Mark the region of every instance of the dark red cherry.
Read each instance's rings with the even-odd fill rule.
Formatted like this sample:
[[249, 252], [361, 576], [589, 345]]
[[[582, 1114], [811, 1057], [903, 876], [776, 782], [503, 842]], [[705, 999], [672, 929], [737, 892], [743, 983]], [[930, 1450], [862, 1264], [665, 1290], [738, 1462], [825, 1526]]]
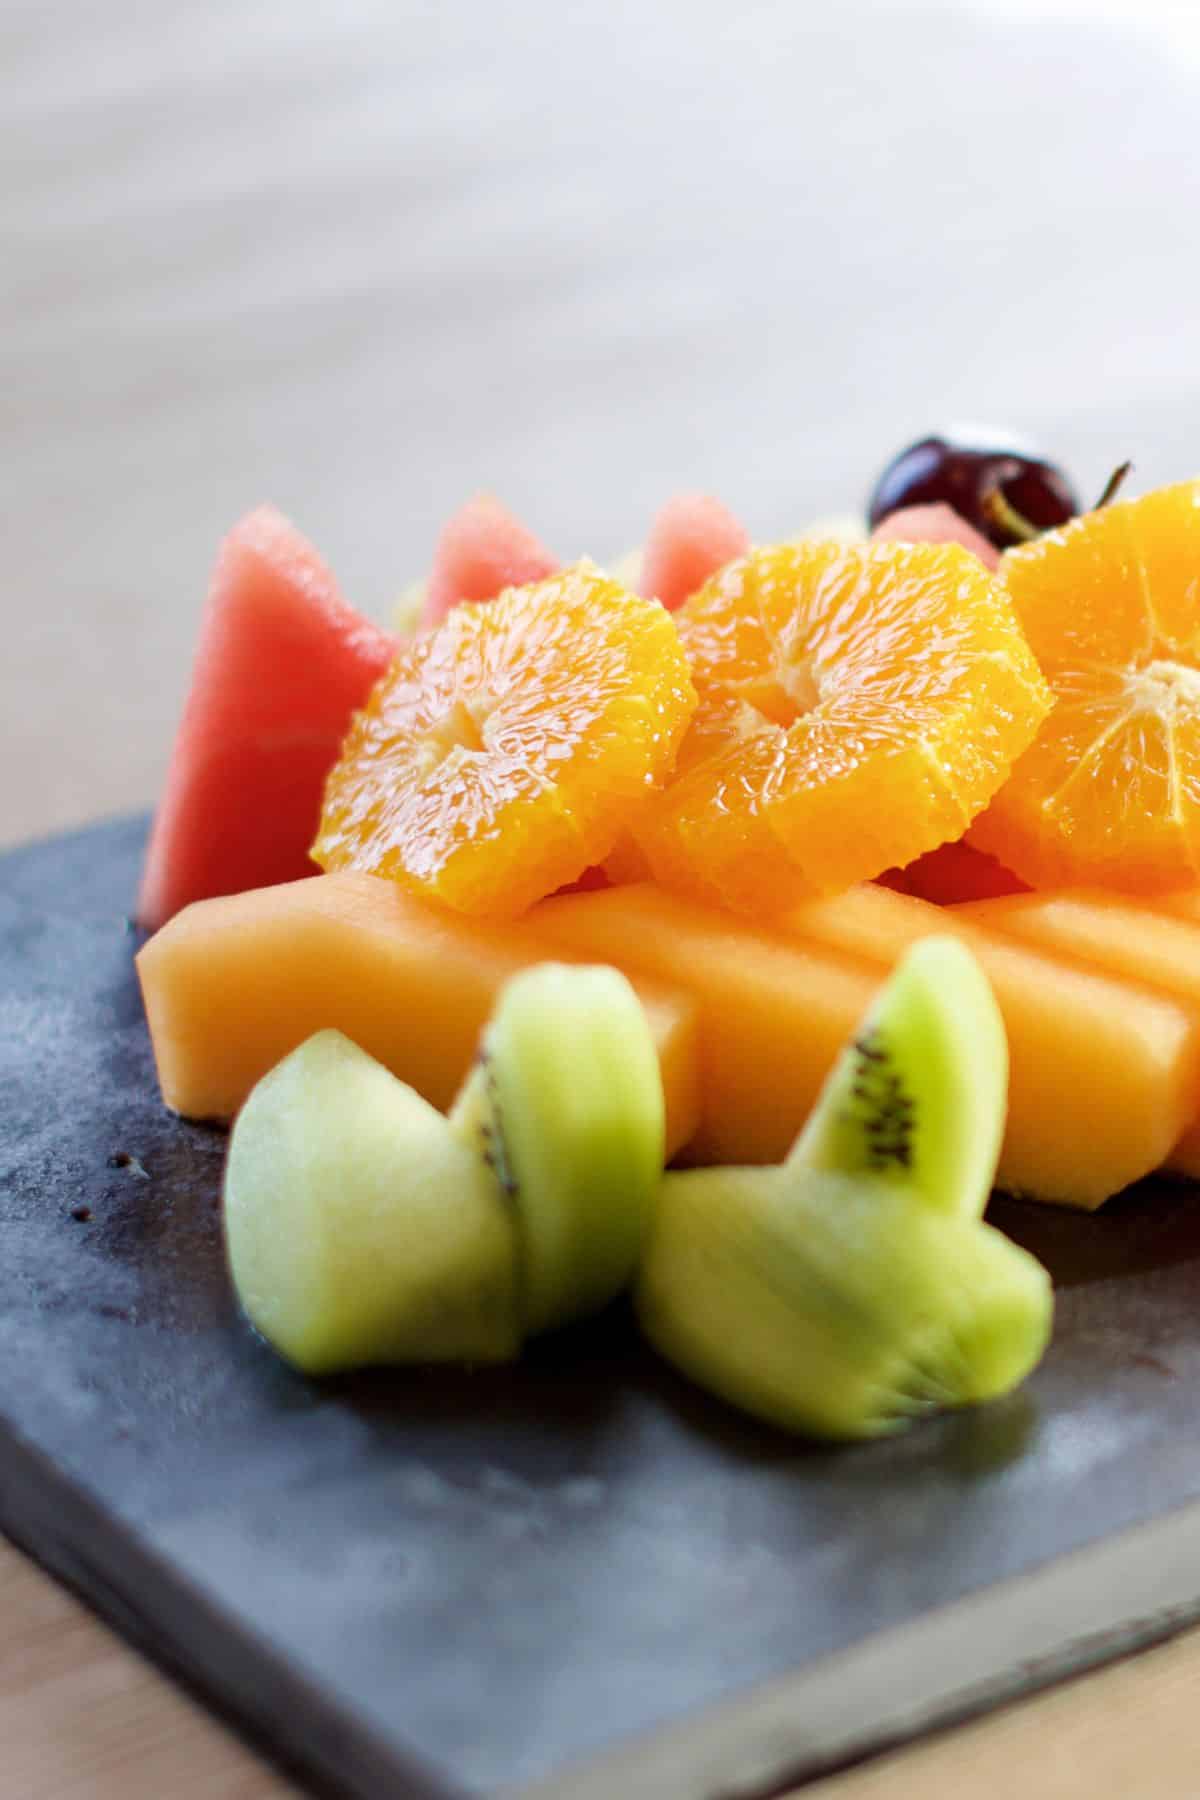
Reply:
[[886, 516], [904, 507], [941, 502], [949, 505], [1000, 549], [1061, 525], [1080, 511], [1078, 498], [1065, 475], [1053, 464], [1012, 443], [1006, 446], [948, 434], [921, 439], [900, 452], [881, 474], [868, 503], [868, 521], [872, 529]]

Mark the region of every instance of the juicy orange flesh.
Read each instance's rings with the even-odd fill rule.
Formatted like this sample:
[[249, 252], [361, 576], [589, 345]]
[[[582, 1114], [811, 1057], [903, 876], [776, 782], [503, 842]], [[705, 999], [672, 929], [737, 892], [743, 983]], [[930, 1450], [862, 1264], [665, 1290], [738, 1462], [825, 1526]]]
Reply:
[[704, 898], [754, 910], [776, 911], [801, 892], [836, 891], [959, 836], [995, 792], [1049, 709], [1050, 697], [1002, 590], [974, 557], [955, 545], [842, 545], [824, 540], [758, 551], [723, 571], [675, 615], [701, 701], [680, 753], [678, 776], [634, 830], [658, 879]]
[[438, 631], [403, 644], [395, 662], [355, 721], [327, 785], [321, 826], [312, 854], [326, 870], [353, 868], [389, 877], [410, 890], [474, 914], [515, 915], [607, 856], [620, 831], [668, 775], [696, 700], [673, 621], [658, 604], [632, 595], [583, 563], [539, 584], [508, 591], [492, 602], [456, 606]]
[[989, 811], [975, 825], [971, 838], [1037, 887], [1083, 882], [1141, 892], [1180, 886], [1200, 878], [1200, 482], [1189, 482], [1104, 508], [1005, 556], [1002, 575], [1030, 643], [1057, 698], [1054, 710]]

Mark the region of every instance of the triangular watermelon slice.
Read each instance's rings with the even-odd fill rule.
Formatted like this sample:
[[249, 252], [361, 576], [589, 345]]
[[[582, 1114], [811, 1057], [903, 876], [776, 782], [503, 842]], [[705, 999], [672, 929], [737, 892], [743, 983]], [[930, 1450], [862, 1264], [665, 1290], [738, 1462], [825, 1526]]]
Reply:
[[395, 640], [359, 614], [341, 596], [331, 573], [306, 539], [275, 509], [262, 506], [237, 524], [221, 546], [199, 635], [191, 683], [150, 838], [137, 907], [138, 922], [155, 929], [193, 900], [284, 882], [317, 872], [307, 853], [317, 830], [325, 778], [337, 757], [353, 712], [362, 705], [395, 653]]
[[418, 626], [422, 631], [436, 627], [458, 601], [488, 601], [507, 587], [522, 586], [556, 573], [561, 565], [533, 533], [494, 497], [484, 493], [470, 500], [446, 521], [439, 536]]
[[980, 532], [946, 503], [938, 502], [902, 508], [884, 517], [871, 534], [872, 541], [896, 541], [908, 543], [956, 543], [970, 551], [992, 570], [999, 568], [1000, 552]]
[[675, 610], [722, 566], [749, 551], [751, 541], [743, 526], [719, 500], [704, 494], [681, 494], [668, 501], [655, 518], [644, 549], [638, 591], [647, 598], [656, 598], [669, 610]]

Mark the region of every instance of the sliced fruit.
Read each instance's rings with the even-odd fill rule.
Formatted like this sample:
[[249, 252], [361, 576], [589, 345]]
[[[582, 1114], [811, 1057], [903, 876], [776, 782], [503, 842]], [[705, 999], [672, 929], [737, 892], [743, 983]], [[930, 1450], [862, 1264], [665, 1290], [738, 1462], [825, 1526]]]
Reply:
[[424, 609], [427, 584], [425, 580], [417, 580], [407, 585], [399, 594], [394, 604], [392, 615], [392, 627], [397, 636], [410, 638], [419, 628]]
[[585, 562], [548, 581], [506, 592], [489, 604], [455, 606], [439, 630], [401, 646], [391, 670], [356, 719], [326, 789], [321, 825], [312, 855], [329, 870], [353, 868], [385, 876], [414, 892], [464, 912], [512, 917], [602, 861], [668, 775], [696, 700], [674, 624], [659, 605], [629, 594]]
[[971, 841], [1000, 859], [1034, 887], [1101, 886], [1139, 892], [1194, 885], [1200, 876], [1200, 613], [1195, 602], [1200, 564], [1200, 480], [1102, 508], [1005, 555], [1002, 579], [1057, 701], [1054, 709], [988, 810], [972, 827]]
[[1008, 1050], [1003, 1023], [988, 981], [970, 951], [954, 937], [927, 937], [906, 953], [838, 1059], [788, 1159], [789, 1164], [855, 1176], [867, 1174], [905, 1189], [933, 1208], [967, 1218], [980, 1218], [992, 1189], [1006, 1121]]
[[786, 1155], [841, 1050], [874, 999], [881, 977], [878, 969], [855, 958], [805, 946], [646, 884], [551, 899], [535, 910], [530, 922], [540, 941], [573, 958], [613, 964], [630, 972], [654, 970], [656, 982], [683, 986], [697, 1004], [700, 1117], [686, 1151], [687, 1160], [700, 1163], [778, 1162]]
[[875, 527], [899, 509], [946, 503], [999, 548], [1022, 540], [1026, 534], [1059, 527], [1079, 511], [1078, 498], [1063, 472], [1055, 465], [1004, 433], [974, 430], [924, 438], [906, 447], [887, 465], [874, 490], [867, 509], [871, 525]]
[[943, 845], [919, 858], [905, 869], [888, 871], [880, 879], [897, 891], [940, 905], [951, 905], [1029, 891], [1027, 885], [994, 858], [961, 841]]
[[845, 544], [856, 544], [865, 542], [868, 534], [862, 515], [857, 513], [823, 514], [811, 519], [786, 541], [797, 544], [809, 541], [833, 540]]
[[481, 602], [492, 599], [505, 589], [541, 581], [557, 572], [561, 564], [546, 548], [497, 498], [484, 493], [470, 500], [444, 524], [437, 544], [432, 568], [424, 589], [418, 628], [425, 630], [439, 626], [449, 611], [461, 601]]
[[1140, 985], [1079, 967], [973, 926], [953, 909], [941, 909], [874, 885], [864, 885], [832, 900], [804, 902], [788, 915], [786, 926], [807, 947], [835, 948], [888, 966], [922, 937], [952, 932], [972, 951], [987, 977], [1004, 1019], [1010, 1054], [1009, 1118], [998, 1175], [999, 1185], [1019, 1194], [1090, 1208], [1162, 1164], [1194, 1118], [1200, 1087], [1200, 1033], [1193, 1008]]
[[642, 554], [638, 578], [638, 592], [660, 601], [670, 611], [676, 610], [720, 569], [749, 550], [751, 541], [743, 526], [718, 499], [704, 494], [679, 494], [665, 504], [654, 520]]
[[753, 912], [777, 912], [804, 892], [833, 892], [957, 838], [998, 788], [1050, 707], [1049, 695], [999, 584], [961, 546], [892, 544], [852, 547], [825, 542], [758, 550], [711, 581], [676, 617], [701, 702], [681, 751], [677, 776], [631, 826], [657, 877], [664, 885]]
[[638, 997], [627, 979], [613, 968], [540, 964], [509, 981], [483, 1034], [479, 1061], [450, 1114], [451, 1129], [492, 1164], [517, 1219], [519, 1312], [524, 1330], [534, 1333], [600, 1309], [627, 1284], [641, 1250], [664, 1164], [664, 1102], [655, 1044]]
[[308, 1373], [324, 1373], [373, 1363], [502, 1360], [516, 1355], [520, 1341], [516, 1304], [514, 1226], [504, 1195], [479, 1157], [453, 1135], [440, 1113], [336, 1031], [322, 1031], [293, 1052], [255, 1087], [232, 1132], [224, 1185], [225, 1232], [230, 1268], [239, 1297], [251, 1321], [284, 1357]]
[[927, 1209], [900, 1187], [828, 1171], [791, 1168], [694, 1170], [665, 1176], [637, 1288], [638, 1317], [652, 1344], [681, 1370], [738, 1406], [783, 1428], [833, 1438], [863, 1438], [895, 1432], [927, 1412], [989, 1399], [1009, 1391], [1035, 1367], [1048, 1340], [1053, 1304], [1049, 1278], [1035, 1259], [982, 1222]]
[[691, 990], [698, 1007], [702, 1120], [686, 1159], [714, 1163], [781, 1162], [813, 1106], [827, 1074], [888, 970], [919, 939], [950, 932], [968, 945], [985, 971], [1004, 1018], [1010, 1051], [1009, 1115], [999, 1173], [1000, 1186], [1041, 1199], [1091, 1207], [1161, 1165], [1190, 1124], [1200, 1086], [1200, 1034], [1188, 1009], [1143, 987], [1073, 967], [974, 929], [950, 912], [869, 884], [831, 900], [805, 902], [775, 931], [760, 930], [645, 885], [548, 900], [532, 916], [539, 938], [572, 957], [609, 962]]
[[640, 581], [643, 557], [641, 546], [626, 550], [615, 558], [608, 561], [605, 566], [610, 578], [634, 592], [641, 592]]
[[[1192, 894], [1162, 897], [1164, 907], [1178, 907], [1182, 917], [1169, 916], [1115, 895], [1098, 892], [1027, 894], [958, 908], [956, 914], [986, 931], [1028, 943], [1047, 953], [1091, 966], [1149, 986], [1200, 1013], [1200, 898]], [[1200, 1176], [1200, 1093], [1196, 1094], [1195, 1121], [1169, 1155], [1167, 1166], [1176, 1172]]]
[[235, 526], [220, 548], [199, 636], [189, 691], [148, 845], [137, 906], [138, 922], [154, 929], [191, 901], [287, 881], [314, 872], [308, 853], [319, 820], [323, 787], [356, 707], [361, 706], [395, 654], [396, 641], [348, 606], [315, 548], [276, 510], [262, 506]]
[[877, 524], [871, 534], [872, 540], [878, 542], [935, 543], [956, 543], [976, 556], [992, 571], [1000, 565], [1000, 553], [992, 543], [944, 502], [904, 507], [888, 514]]
[[[474, 1058], [479, 1036], [505, 983], [522, 968], [561, 954], [526, 927], [488, 927], [427, 906], [376, 878], [344, 873], [202, 903], [181, 913], [140, 951], [137, 962], [163, 1098], [186, 1117], [228, 1119], [235, 1114], [257, 1082], [288, 1053], [326, 1026], [340, 1030], [441, 1110], [449, 1107]], [[694, 1133], [698, 1117], [694, 1004], [686, 997], [634, 978], [662, 1064], [668, 1153], [673, 1153]]]

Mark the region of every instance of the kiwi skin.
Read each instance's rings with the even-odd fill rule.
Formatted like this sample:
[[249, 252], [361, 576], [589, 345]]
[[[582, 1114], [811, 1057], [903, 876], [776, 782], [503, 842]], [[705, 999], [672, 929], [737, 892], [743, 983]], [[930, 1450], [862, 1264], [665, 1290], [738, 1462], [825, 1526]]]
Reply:
[[990, 1227], [915, 1204], [902, 1188], [812, 1169], [758, 1167], [673, 1171], [665, 1177], [635, 1295], [639, 1321], [650, 1342], [680, 1370], [735, 1405], [779, 1427], [830, 1439], [855, 1439], [892, 1433], [930, 1411], [992, 1399], [1018, 1385], [1038, 1362], [1048, 1341], [1054, 1307], [1049, 1276], [1036, 1260]]

